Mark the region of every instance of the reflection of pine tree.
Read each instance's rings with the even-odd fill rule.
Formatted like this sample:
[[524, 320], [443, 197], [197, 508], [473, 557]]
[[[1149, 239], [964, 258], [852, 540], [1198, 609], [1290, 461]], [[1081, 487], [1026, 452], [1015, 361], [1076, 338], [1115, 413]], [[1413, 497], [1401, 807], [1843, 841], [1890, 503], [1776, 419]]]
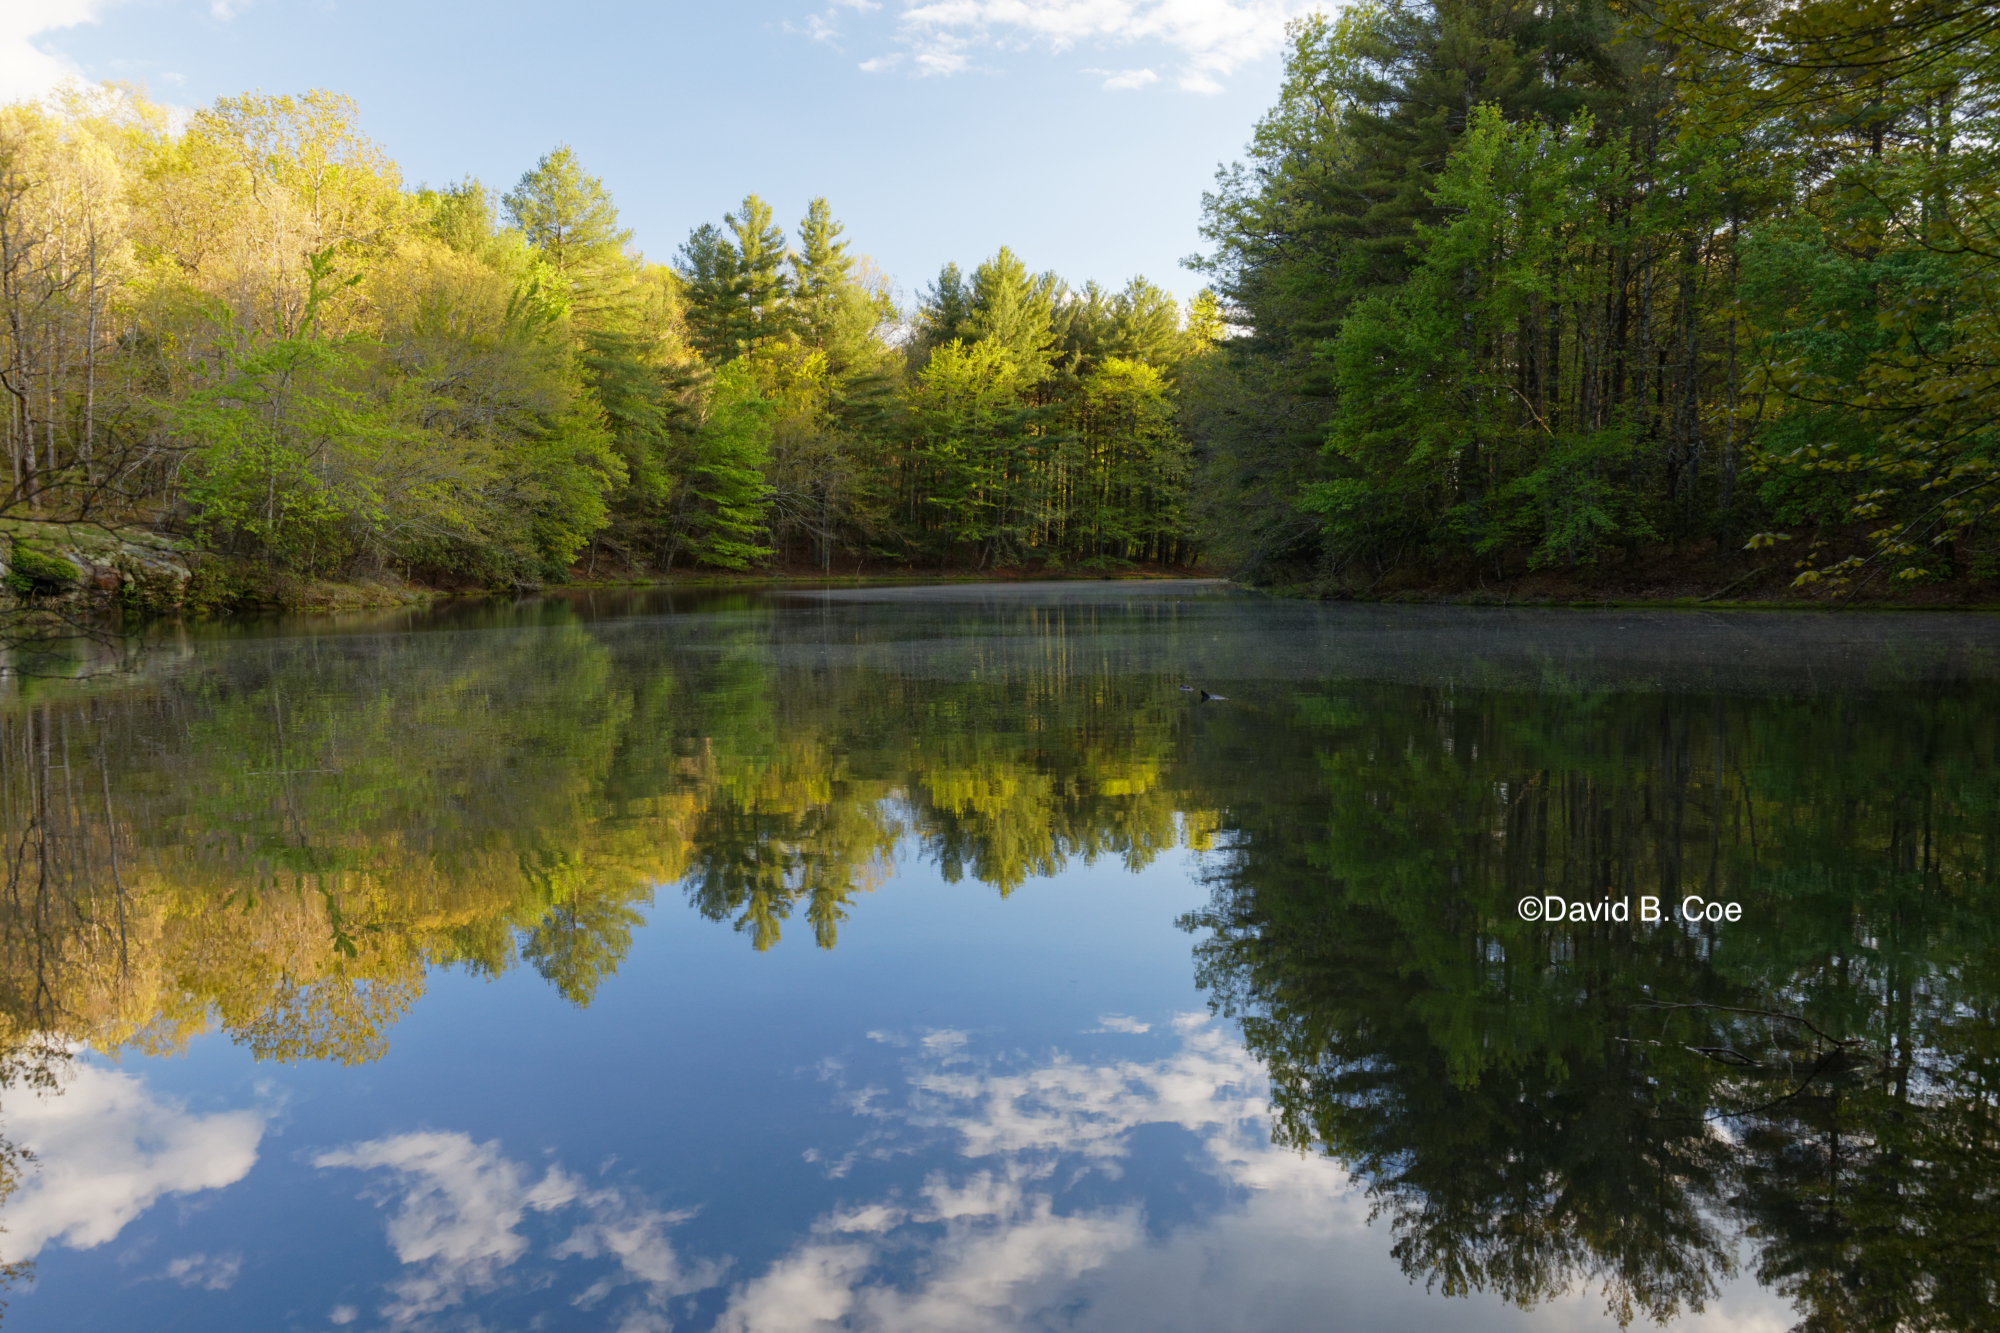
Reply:
[[[1762, 1119], [1745, 1137], [1741, 1183], [1733, 1202], [1759, 1241], [1758, 1278], [1795, 1299], [1806, 1330], [1867, 1329], [1979, 1330], [2000, 1327], [2000, 1283], [1992, 1257], [2000, 1251], [2000, 1118], [1996, 1118], [1992, 1061], [1993, 1026], [1990, 1018], [1952, 1036], [1985, 1045], [1984, 1058], [1939, 1060], [1936, 1048], [1925, 1053], [1922, 1070], [1866, 1063], [1825, 1080], [1822, 1087]], [[1898, 1050], [1913, 1051], [1912, 1033], [1900, 1032]], [[1911, 1074], [1925, 1091], [1913, 1095]]]
[[[1486, 697], [1358, 687], [1342, 698], [1303, 701], [1284, 727], [1219, 717], [1205, 752], [1206, 799], [1231, 813], [1211, 905], [1185, 922], [1209, 934], [1196, 948], [1201, 980], [1270, 1068], [1278, 1136], [1338, 1156], [1370, 1185], [1406, 1269], [1449, 1292], [1488, 1289], [1529, 1304], [1584, 1282], [1602, 1283], [1619, 1317], [1666, 1316], [1699, 1304], [1730, 1269], [1726, 1217], [1742, 1216], [1759, 1244], [1758, 1274], [1798, 1301], [1807, 1328], [1992, 1328], [1995, 1237], [1994, 965], [1982, 894], [1997, 828], [1977, 776], [1990, 762], [1960, 699], [1872, 699], [1862, 706], [1545, 693]], [[1521, 894], [1677, 896], [1684, 888], [1748, 901], [1743, 929], [1726, 933], [1528, 925], [1511, 908]]]

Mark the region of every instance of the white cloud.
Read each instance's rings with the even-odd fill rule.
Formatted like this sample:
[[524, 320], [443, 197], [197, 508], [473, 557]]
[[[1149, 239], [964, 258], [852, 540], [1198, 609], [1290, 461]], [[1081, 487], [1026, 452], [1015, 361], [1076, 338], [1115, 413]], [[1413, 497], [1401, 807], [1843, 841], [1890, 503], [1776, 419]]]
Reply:
[[[1318, 0], [910, 0], [897, 18], [895, 41], [906, 49], [918, 74], [949, 75], [970, 69], [975, 51], [1039, 49], [1061, 54], [1083, 44], [1106, 46], [1150, 42], [1176, 52], [1182, 63], [1176, 82], [1184, 90], [1206, 93], [1220, 91], [1220, 81], [1248, 62], [1265, 58], [1280, 49], [1286, 20], [1319, 5]], [[1105, 70], [1107, 90], [1131, 89], [1155, 82], [1160, 76], [1152, 69]], [[889, 69], [895, 57], [879, 57], [863, 65], [863, 69]]]
[[1149, 68], [1123, 70], [1085, 69], [1083, 73], [1095, 76], [1106, 76], [1101, 86], [1106, 91], [1135, 90], [1157, 82], [1159, 77], [1156, 72]]
[[827, 1216], [816, 1222], [813, 1228], [816, 1233], [878, 1233], [885, 1232], [902, 1223], [908, 1215], [904, 1209], [884, 1204], [874, 1204]]
[[1143, 1034], [1150, 1031], [1152, 1025], [1128, 1016], [1127, 1015], [1101, 1015], [1098, 1020], [1100, 1027], [1097, 1031], [1107, 1031], [1131, 1034]]
[[164, 1195], [223, 1188], [243, 1178], [255, 1163], [266, 1120], [262, 1111], [244, 1110], [196, 1115], [170, 1099], [153, 1097], [135, 1075], [85, 1062], [58, 1095], [24, 1099], [9, 1109], [8, 1134], [40, 1159], [7, 1209], [9, 1258], [29, 1259], [51, 1241], [87, 1249], [114, 1239], [124, 1227]]
[[427, 1132], [399, 1135], [318, 1154], [314, 1166], [389, 1170], [393, 1183], [382, 1201], [394, 1198], [399, 1206], [387, 1223], [388, 1239], [398, 1259], [412, 1270], [390, 1286], [392, 1298], [379, 1311], [397, 1330], [420, 1326], [429, 1317], [504, 1284], [508, 1269], [528, 1253], [531, 1243], [518, 1229], [530, 1211], [549, 1213], [576, 1207], [583, 1215], [568, 1237], [549, 1252], [554, 1259], [609, 1256], [617, 1261], [616, 1275], [603, 1277], [575, 1300], [583, 1309], [593, 1308], [621, 1286], [639, 1284], [642, 1306], [626, 1310], [626, 1328], [665, 1327], [659, 1308], [670, 1298], [717, 1285], [723, 1268], [718, 1263], [682, 1264], [666, 1236], [667, 1231], [693, 1214], [642, 1208], [614, 1189], [587, 1190], [580, 1179], [553, 1165], [535, 1183], [522, 1164], [504, 1155], [496, 1141], [477, 1145], [463, 1133]]
[[939, 1070], [916, 1073], [911, 1085], [926, 1096], [919, 1105], [966, 1108], [956, 1113], [919, 1110], [913, 1120], [949, 1127], [961, 1135], [966, 1156], [979, 1157], [1035, 1151], [1074, 1154], [1101, 1160], [1125, 1156], [1128, 1132], [1138, 1124], [1175, 1124], [1192, 1131], [1224, 1130], [1235, 1134], [1241, 1122], [1261, 1119], [1265, 1081], [1261, 1067], [1243, 1048], [1209, 1025], [1206, 1014], [1180, 1015], [1174, 1022], [1184, 1041], [1180, 1051], [1158, 1063], [1077, 1064], [1063, 1057], [1022, 1073], [995, 1075]]
[[813, 40], [835, 45], [843, 34], [839, 21], [842, 10], [865, 13], [881, 9], [878, 0], [833, 0], [824, 11], [807, 16], [802, 26], [795, 26], [787, 20], [781, 25], [787, 33], [806, 36]]
[[[1058, 1214], [1050, 1184], [1058, 1158], [1082, 1158], [1085, 1168], [1114, 1174], [1134, 1128], [1145, 1124], [1174, 1123], [1206, 1135], [1217, 1163], [1270, 1154], [1255, 1126], [1264, 1106], [1262, 1072], [1245, 1051], [1209, 1027], [1203, 1014], [1178, 1018], [1182, 1050], [1162, 1062], [1084, 1066], [1062, 1058], [1024, 1072], [995, 1075], [964, 1071], [963, 1041], [931, 1043], [909, 1073], [910, 1103], [900, 1113], [912, 1126], [948, 1130], [963, 1156], [987, 1164], [962, 1177], [934, 1171], [914, 1207], [881, 1202], [848, 1208], [819, 1219], [807, 1240], [755, 1278], [737, 1287], [717, 1328], [725, 1333], [806, 1333], [838, 1326], [862, 1330], [999, 1330], [1041, 1326], [1045, 1316], [1078, 1313], [1068, 1294], [1084, 1278], [1147, 1246], [1144, 1212], [1134, 1205]], [[916, 1246], [921, 1251], [916, 1284], [894, 1285], [877, 1267]], [[1336, 1194], [1346, 1191], [1345, 1178], [1330, 1164], [1281, 1153], [1287, 1165], [1305, 1170]], [[1149, 1027], [1124, 1018], [1118, 1031]]]
[[642, 1284], [652, 1304], [714, 1286], [720, 1281], [723, 1265], [707, 1261], [690, 1266], [683, 1264], [666, 1237], [667, 1230], [695, 1215], [689, 1210], [663, 1212], [634, 1206], [615, 1190], [601, 1190], [585, 1195], [581, 1201], [590, 1214], [552, 1253], [555, 1258], [612, 1256], [619, 1262], [618, 1275], [601, 1278], [576, 1301], [588, 1309], [623, 1284]]
[[45, 50], [35, 39], [47, 33], [97, 21], [116, 0], [0, 0], [0, 102], [38, 96], [67, 78], [82, 77], [79, 67], [65, 56]]

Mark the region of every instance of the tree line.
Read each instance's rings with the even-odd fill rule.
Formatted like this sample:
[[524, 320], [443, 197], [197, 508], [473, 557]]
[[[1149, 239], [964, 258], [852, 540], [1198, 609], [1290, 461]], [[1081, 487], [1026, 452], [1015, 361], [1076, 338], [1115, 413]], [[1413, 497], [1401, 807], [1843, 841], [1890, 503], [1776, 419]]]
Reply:
[[16, 580], [57, 582], [32, 525], [81, 522], [170, 533], [239, 582], [388, 575], [502, 587], [565, 579], [575, 568], [650, 573], [686, 568], [1095, 566], [1187, 562], [1196, 552], [1184, 505], [1189, 449], [1171, 425], [1179, 370], [1214, 340], [1216, 320], [1139, 278], [1119, 290], [1070, 286], [1003, 249], [967, 274], [949, 265], [910, 311], [818, 198], [789, 237], [758, 196], [692, 234], [668, 264], [641, 255], [603, 183], [560, 146], [503, 192], [474, 181], [409, 189], [389, 156], [358, 129], [356, 106], [336, 93], [224, 98], [174, 127], [159, 106], [109, 85], [0, 108], [0, 385], [7, 400], [5, 502]]
[[1249, 578], [1356, 594], [1587, 579], [1854, 593], [2000, 577], [1990, 520], [2000, 502], [2000, 239], [1994, 209], [2000, 51], [1986, 11], [1937, 1], [1377, 0], [1293, 23], [1280, 98], [1203, 205], [1205, 291], [1184, 307], [1152, 283], [1071, 286], [1004, 248], [967, 271], [949, 264], [907, 306], [818, 198], [789, 234], [755, 194], [658, 263], [637, 251], [604, 184], [559, 146], [503, 192], [474, 181], [411, 189], [338, 94], [227, 97], [179, 124], [129, 89], [78, 89], [0, 109], [0, 385], [6, 400], [8, 585], [31, 596], [69, 577], [28, 539], [38, 521], [148, 529], [203, 553], [216, 601], [283, 581], [390, 573], [449, 586], [501, 586], [690, 569], [1101, 569], [1205, 563]]
[[1280, 102], [1258, 125], [1247, 162], [1224, 171], [1205, 203], [1206, 269], [1239, 336], [1191, 377], [1182, 422], [1205, 460], [1199, 519], [1215, 548], [1255, 574], [1357, 591], [1409, 582], [1461, 586], [1659, 558], [1689, 569], [1748, 548], [1783, 583], [1853, 591], [1993, 577], [2000, 565], [1990, 521], [2000, 500], [1993, 422], [2000, 417], [1994, 138], [2000, 55], [1989, 10], [1925, 1], [1688, 4], [1685, 0], [1382, 0], [1294, 23]]

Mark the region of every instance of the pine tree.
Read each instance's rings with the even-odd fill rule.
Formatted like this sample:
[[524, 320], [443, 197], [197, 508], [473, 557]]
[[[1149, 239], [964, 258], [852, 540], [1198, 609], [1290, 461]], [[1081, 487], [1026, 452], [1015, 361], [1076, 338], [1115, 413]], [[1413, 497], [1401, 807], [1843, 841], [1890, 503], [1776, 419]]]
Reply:
[[733, 313], [736, 341], [741, 349], [761, 338], [782, 336], [791, 329], [791, 284], [784, 271], [790, 256], [783, 230], [772, 222], [772, 208], [755, 194], [746, 196], [738, 212], [724, 215], [724, 221], [734, 237], [737, 262], [736, 306]]
[[825, 355], [830, 373], [838, 381], [858, 373], [879, 369], [881, 346], [878, 330], [897, 316], [894, 304], [885, 291], [864, 286], [846, 241], [841, 239], [844, 229], [832, 216], [826, 199], [814, 199], [799, 227], [800, 249], [792, 258], [792, 296], [797, 331], [809, 346]]
[[545, 156], [502, 198], [510, 220], [567, 286], [576, 308], [587, 318], [618, 299], [619, 289], [629, 283], [637, 268], [637, 260], [629, 251], [633, 233], [619, 227], [617, 211], [600, 180], [585, 173], [570, 146], [560, 145]]
[[723, 228], [703, 223], [682, 247], [676, 269], [684, 284], [691, 341], [713, 364], [722, 364], [746, 353], [759, 339], [783, 337], [794, 330], [792, 284], [784, 271], [790, 258], [782, 229], [773, 224], [771, 207], [755, 194], [747, 195], [737, 213], [725, 214]]

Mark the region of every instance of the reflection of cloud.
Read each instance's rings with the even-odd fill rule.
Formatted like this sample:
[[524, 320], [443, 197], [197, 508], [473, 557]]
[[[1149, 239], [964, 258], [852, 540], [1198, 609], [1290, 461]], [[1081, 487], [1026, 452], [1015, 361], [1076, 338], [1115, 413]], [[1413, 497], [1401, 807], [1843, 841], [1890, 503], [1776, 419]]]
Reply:
[[[1450, 1301], [1409, 1282], [1388, 1254], [1389, 1237], [1368, 1229], [1369, 1201], [1336, 1162], [1272, 1147], [1266, 1133], [1267, 1089], [1260, 1066], [1239, 1044], [1199, 1014], [1176, 1019], [1181, 1048], [1163, 1060], [1088, 1067], [1063, 1059], [1017, 1073], [968, 1073], [969, 1056], [955, 1047], [950, 1067], [918, 1055], [910, 1068], [908, 1103], [892, 1112], [908, 1123], [952, 1132], [969, 1171], [931, 1173], [919, 1199], [851, 1204], [821, 1217], [791, 1251], [733, 1291], [718, 1327], [728, 1333], [934, 1333], [1061, 1328], [1088, 1331], [1286, 1330], [1329, 1325], [1329, 1298], [1338, 1294], [1338, 1326], [1550, 1331], [1608, 1327], [1597, 1302], [1580, 1292], [1525, 1312], [1487, 1297]], [[1199, 1222], [1152, 1235], [1139, 1202], [1057, 1212], [1061, 1182], [1114, 1174], [1133, 1149], [1132, 1130], [1159, 1124], [1177, 1125], [1200, 1138], [1199, 1167], [1220, 1180], [1233, 1202]], [[1776, 1333], [1790, 1322], [1780, 1302], [1747, 1288], [1732, 1293], [1732, 1310], [1686, 1319], [1684, 1328]]]
[[[1246, 1157], [1274, 1155], [1254, 1129], [1264, 1110], [1262, 1072], [1244, 1050], [1209, 1027], [1204, 1015], [1176, 1019], [1182, 1049], [1161, 1062], [1085, 1066], [1063, 1059], [1016, 1074], [978, 1073], [965, 1068], [962, 1033], [935, 1033], [923, 1043], [929, 1056], [911, 1071], [908, 1123], [954, 1131], [964, 1156], [994, 1163], [958, 1180], [936, 1172], [925, 1182], [919, 1207], [867, 1204], [823, 1217], [811, 1238], [756, 1278], [736, 1288], [719, 1327], [736, 1333], [787, 1333], [833, 1326], [888, 1330], [1006, 1329], [1037, 1322], [1038, 1313], [1070, 1308], [1061, 1292], [1126, 1253], [1146, 1248], [1144, 1218], [1136, 1204], [1059, 1215], [1049, 1183], [1059, 1158], [1082, 1158], [1084, 1167], [1116, 1175], [1115, 1160], [1128, 1152], [1130, 1131], [1141, 1125], [1169, 1123], [1206, 1135], [1217, 1165], [1256, 1179]], [[915, 1244], [922, 1247], [921, 1280], [910, 1287], [891, 1284], [877, 1269], [889, 1256]], [[1284, 1162], [1341, 1192], [1346, 1182], [1331, 1164], [1279, 1153]], [[1112, 1030], [1143, 1033], [1151, 1025], [1113, 1014], [1099, 1021]]]
[[911, 1224], [943, 1224], [943, 1235], [926, 1247], [925, 1280], [909, 1291], [864, 1280], [883, 1252], [881, 1246], [854, 1239], [808, 1243], [778, 1262], [768, 1273], [737, 1289], [717, 1329], [722, 1333], [799, 1333], [843, 1321], [851, 1327], [945, 1331], [1010, 1327], [1024, 1287], [1074, 1278], [1142, 1240], [1144, 1226], [1133, 1208], [1056, 1216], [1049, 1195], [1023, 1188], [1023, 1182], [982, 1171], [957, 1187], [936, 1175], [923, 1187], [928, 1206], [909, 1213]]
[[1100, 1027], [1094, 1031], [1107, 1031], [1131, 1034], [1144, 1034], [1151, 1030], [1152, 1025], [1127, 1016], [1114, 1014], [1099, 1016]]
[[83, 1063], [60, 1095], [26, 1099], [11, 1107], [6, 1121], [10, 1135], [40, 1159], [7, 1209], [10, 1258], [30, 1259], [51, 1240], [86, 1249], [106, 1242], [163, 1195], [221, 1188], [240, 1180], [255, 1162], [265, 1123], [262, 1112], [246, 1110], [196, 1115], [168, 1099], [156, 1099], [133, 1074]]
[[166, 1266], [163, 1276], [185, 1287], [201, 1287], [210, 1291], [225, 1290], [232, 1286], [242, 1268], [243, 1258], [241, 1251], [212, 1256], [202, 1253], [197, 1253], [172, 1260]]
[[495, 1289], [506, 1280], [506, 1270], [529, 1252], [529, 1241], [518, 1229], [529, 1212], [551, 1213], [576, 1207], [584, 1214], [569, 1236], [549, 1252], [555, 1258], [610, 1256], [618, 1262], [617, 1276], [604, 1277], [574, 1302], [590, 1309], [622, 1285], [641, 1284], [644, 1309], [629, 1310], [625, 1328], [665, 1327], [656, 1309], [670, 1298], [716, 1285], [722, 1269], [712, 1262], [683, 1267], [665, 1232], [691, 1215], [642, 1208], [614, 1189], [587, 1190], [581, 1180], [552, 1165], [534, 1184], [521, 1164], [503, 1155], [497, 1142], [476, 1144], [463, 1133], [411, 1133], [354, 1145], [317, 1155], [315, 1166], [387, 1170], [395, 1174], [391, 1193], [400, 1203], [386, 1230], [399, 1261], [415, 1269], [391, 1287], [394, 1298], [380, 1310], [395, 1328], [410, 1328], [474, 1295]]
[[402, 1189], [401, 1206], [387, 1225], [389, 1240], [400, 1262], [420, 1268], [395, 1286], [397, 1298], [382, 1313], [399, 1326], [462, 1301], [468, 1292], [488, 1290], [499, 1284], [499, 1271], [519, 1259], [529, 1244], [515, 1229], [529, 1208], [545, 1212], [572, 1202], [581, 1191], [580, 1182], [553, 1167], [533, 1186], [527, 1184], [518, 1165], [500, 1154], [497, 1143], [476, 1145], [463, 1133], [414, 1133], [382, 1139], [320, 1154], [313, 1162], [318, 1167], [386, 1168], [397, 1173]]
[[1244, 1049], [1207, 1024], [1206, 1015], [1183, 1015], [1174, 1022], [1184, 1041], [1179, 1053], [1156, 1064], [1080, 1065], [1063, 1058], [1019, 1074], [993, 1075], [951, 1071], [920, 1072], [911, 1081], [919, 1093], [917, 1123], [944, 1124], [963, 1135], [966, 1156], [978, 1157], [1034, 1151], [1072, 1153], [1102, 1159], [1124, 1156], [1128, 1132], [1139, 1124], [1173, 1124], [1197, 1132], [1207, 1129], [1238, 1135], [1244, 1123], [1262, 1120], [1264, 1083], [1263, 1070]]

